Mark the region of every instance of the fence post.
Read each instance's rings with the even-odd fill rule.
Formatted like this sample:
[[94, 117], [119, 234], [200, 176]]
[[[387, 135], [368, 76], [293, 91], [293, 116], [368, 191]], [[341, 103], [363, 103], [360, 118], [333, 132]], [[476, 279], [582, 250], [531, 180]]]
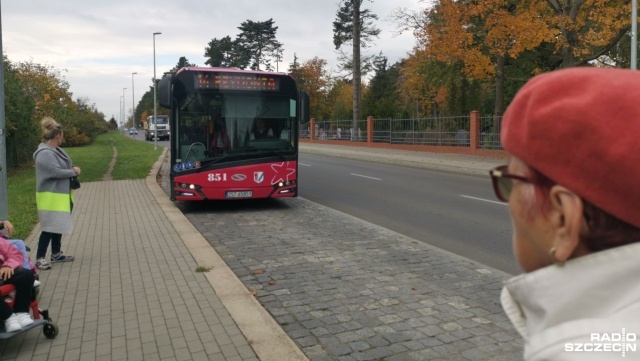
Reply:
[[315, 118], [311, 118], [310, 121], [310, 142], [314, 142], [315, 140]]
[[479, 111], [475, 110], [470, 112], [470, 148], [474, 150], [479, 148], [480, 124], [480, 115]]
[[374, 123], [373, 118], [372, 116], [368, 116], [367, 119], [367, 144], [369, 144], [369, 145], [373, 143], [373, 130]]

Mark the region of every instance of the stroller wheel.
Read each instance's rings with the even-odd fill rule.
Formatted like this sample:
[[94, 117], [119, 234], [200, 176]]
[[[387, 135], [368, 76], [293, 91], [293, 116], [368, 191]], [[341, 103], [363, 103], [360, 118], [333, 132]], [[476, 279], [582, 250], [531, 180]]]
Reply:
[[58, 332], [58, 326], [51, 322], [48, 322], [43, 325], [43, 333], [45, 337], [49, 339], [53, 339], [57, 336]]

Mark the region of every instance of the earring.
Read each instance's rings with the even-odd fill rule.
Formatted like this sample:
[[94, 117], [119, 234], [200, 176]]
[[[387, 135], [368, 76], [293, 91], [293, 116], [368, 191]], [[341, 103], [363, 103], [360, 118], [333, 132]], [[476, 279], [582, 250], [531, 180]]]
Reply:
[[553, 247], [549, 250], [549, 255], [550, 255], [554, 263], [560, 266], [564, 265], [565, 262], [564, 261], [560, 261], [556, 259], [555, 252], [556, 254], [556, 249], [557, 248]]

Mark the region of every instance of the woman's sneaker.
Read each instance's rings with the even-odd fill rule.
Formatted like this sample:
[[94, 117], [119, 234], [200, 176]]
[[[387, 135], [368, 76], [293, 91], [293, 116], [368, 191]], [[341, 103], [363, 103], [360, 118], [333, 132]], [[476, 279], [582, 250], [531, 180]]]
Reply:
[[47, 270], [51, 269], [51, 265], [47, 262], [45, 258], [40, 258], [42, 259], [38, 259], [36, 263], [36, 267], [41, 270]]
[[54, 255], [51, 256], [51, 261], [52, 263], [65, 262], [73, 261], [74, 260], [74, 256], [66, 255], [63, 254], [63, 252], [60, 252], [60, 254], [56, 256]]

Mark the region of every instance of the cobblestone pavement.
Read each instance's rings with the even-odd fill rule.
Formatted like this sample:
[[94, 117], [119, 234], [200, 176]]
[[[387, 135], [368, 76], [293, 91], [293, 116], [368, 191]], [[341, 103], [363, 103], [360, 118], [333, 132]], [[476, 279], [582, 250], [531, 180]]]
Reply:
[[[503, 282], [509, 275], [301, 198], [280, 201], [224, 202], [189, 204], [178, 204], [184, 213], [249, 289], [256, 291], [256, 297], [311, 360], [520, 360], [522, 356], [522, 341], [505, 316], [499, 303], [499, 293]], [[163, 171], [165, 190], [168, 182]]]

